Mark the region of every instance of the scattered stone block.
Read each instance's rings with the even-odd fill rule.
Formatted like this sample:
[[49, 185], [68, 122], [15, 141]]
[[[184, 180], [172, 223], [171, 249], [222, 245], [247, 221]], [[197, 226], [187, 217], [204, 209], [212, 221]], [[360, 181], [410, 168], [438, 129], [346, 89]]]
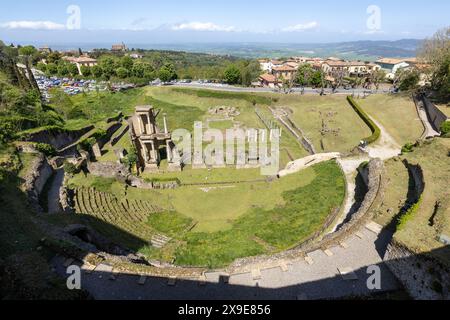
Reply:
[[307, 256], [306, 255], [305, 260], [309, 265], [315, 264], [314, 263], [314, 261], [311, 257]]
[[355, 235], [357, 237], [361, 239], [364, 239], [364, 235], [360, 232], [356, 232]]
[[94, 270], [96, 267], [97, 266], [87, 263], [86, 263], [82, 265], [81, 268], [83, 270], [88, 274], [91, 274]]
[[368, 223], [366, 226], [367, 229], [372, 232], [376, 234], [379, 234], [381, 232], [382, 228], [382, 226], [372, 221], [373, 222]]
[[343, 280], [348, 281], [358, 280], [358, 276], [356, 274], [351, 268], [345, 267], [343, 268], [338, 268], [338, 270], [343, 279]]
[[324, 253], [329, 257], [333, 256], [333, 252], [329, 249], [325, 249], [327, 250], [324, 250]]
[[280, 263], [280, 267], [282, 271], [282, 272], [286, 272], [288, 271], [288, 267], [286, 263], [287, 262], [282, 262]]
[[147, 278], [147, 277], [143, 275], [141, 276], [140, 277], [137, 283], [140, 285], [143, 285], [141, 286], [145, 285]]
[[251, 272], [253, 280], [259, 280], [263, 277], [262, 276], [260, 269], [253, 269]]
[[97, 266], [95, 269], [96, 272], [108, 273], [112, 273], [113, 269], [113, 267], [102, 263], [98, 265]]
[[347, 249], [349, 248], [349, 245], [345, 242], [341, 242], [340, 245], [342, 248]]
[[175, 286], [176, 284], [177, 278], [175, 277], [170, 277], [168, 280], [167, 285], [170, 286]]

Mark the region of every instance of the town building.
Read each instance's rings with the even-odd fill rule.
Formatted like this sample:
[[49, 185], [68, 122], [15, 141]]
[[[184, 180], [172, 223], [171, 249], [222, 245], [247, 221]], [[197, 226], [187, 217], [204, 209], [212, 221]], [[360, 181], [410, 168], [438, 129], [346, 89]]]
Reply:
[[391, 74], [396, 74], [397, 70], [407, 68], [411, 65], [408, 63], [403, 59], [387, 58], [383, 58], [376, 61], [376, 64], [386, 71]]
[[373, 72], [381, 69], [381, 67], [373, 63], [358, 61], [353, 61], [331, 60], [327, 60], [322, 64], [322, 68], [323, 72], [329, 75], [331, 74], [342, 73], [346, 76], [364, 76], [372, 73]]
[[123, 52], [127, 51], [127, 48], [125, 44], [123, 43], [119, 44], [116, 44], [112, 45], [112, 47], [111, 51], [116, 52]]
[[81, 68], [83, 66], [88, 67], [92, 67], [97, 65], [98, 64], [96, 59], [91, 58], [87, 56], [74, 57], [66, 56], [62, 58], [62, 59], [71, 63], [76, 64], [77, 67], [80, 75], [82, 75]]
[[275, 76], [273, 74], [265, 73], [259, 77], [260, 83], [261, 86], [266, 87], [274, 88], [278, 86], [279, 82]]

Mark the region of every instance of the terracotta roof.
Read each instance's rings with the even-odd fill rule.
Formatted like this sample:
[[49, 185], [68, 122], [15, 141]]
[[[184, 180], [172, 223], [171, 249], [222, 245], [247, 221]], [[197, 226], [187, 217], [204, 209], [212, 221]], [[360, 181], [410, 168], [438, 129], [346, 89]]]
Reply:
[[297, 69], [293, 67], [288, 65], [284, 65], [279, 67], [275, 67], [271, 70], [275, 71], [284, 72], [292, 72], [296, 70]]
[[262, 75], [261, 74], [260, 79], [270, 83], [276, 83], [277, 81], [277, 80], [275, 76], [271, 74], [267, 74], [267, 73]]
[[386, 58], [383, 58], [376, 61], [377, 63], [390, 64], [394, 65], [397, 64], [404, 62], [405, 62], [405, 59]]

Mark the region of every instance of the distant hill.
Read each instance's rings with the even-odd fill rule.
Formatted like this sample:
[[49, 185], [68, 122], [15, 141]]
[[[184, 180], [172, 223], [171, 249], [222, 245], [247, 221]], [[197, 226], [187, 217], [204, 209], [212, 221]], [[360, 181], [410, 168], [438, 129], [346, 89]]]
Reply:
[[140, 45], [133, 45], [136, 47], [182, 51], [207, 53], [223, 55], [229, 55], [244, 58], [258, 58], [265, 57], [269, 58], [282, 57], [286, 57], [298, 55], [327, 57], [328, 56], [335, 56], [349, 59], [374, 60], [380, 57], [409, 57], [416, 56], [417, 50], [423, 40], [415, 39], [405, 39], [396, 41], [362, 41], [337, 43], [315, 44], [257, 43], [218, 43], [204, 44], [200, 43], [194, 44], [170, 44]]

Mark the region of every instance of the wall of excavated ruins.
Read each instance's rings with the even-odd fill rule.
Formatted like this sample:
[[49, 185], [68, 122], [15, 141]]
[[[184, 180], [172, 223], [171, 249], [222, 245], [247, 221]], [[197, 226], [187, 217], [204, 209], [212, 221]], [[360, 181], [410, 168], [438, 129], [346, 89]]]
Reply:
[[43, 154], [38, 153], [35, 158], [32, 162], [27, 173], [23, 179], [25, 180], [23, 185], [24, 189], [33, 208], [38, 212], [42, 212], [39, 202], [39, 198], [42, 193], [47, 182], [49, 178], [53, 175], [54, 171]]
[[431, 102], [427, 97], [423, 96], [422, 95], [422, 100], [424, 104], [429, 120], [433, 126], [436, 131], [440, 132], [440, 130], [442, 123], [448, 120], [448, 117]]
[[384, 261], [389, 268], [402, 283], [405, 288], [414, 299], [433, 300], [446, 300], [450, 299], [450, 270], [433, 257], [427, 254], [416, 254], [406, 247], [394, 239], [389, 245], [387, 251]]
[[57, 150], [64, 148], [64, 147], [74, 143], [80, 139], [84, 135], [93, 129], [94, 129], [94, 126], [89, 126], [82, 129], [73, 131], [46, 130], [41, 131], [27, 135], [24, 139], [24, 141], [40, 143], [44, 143], [52, 145]]

